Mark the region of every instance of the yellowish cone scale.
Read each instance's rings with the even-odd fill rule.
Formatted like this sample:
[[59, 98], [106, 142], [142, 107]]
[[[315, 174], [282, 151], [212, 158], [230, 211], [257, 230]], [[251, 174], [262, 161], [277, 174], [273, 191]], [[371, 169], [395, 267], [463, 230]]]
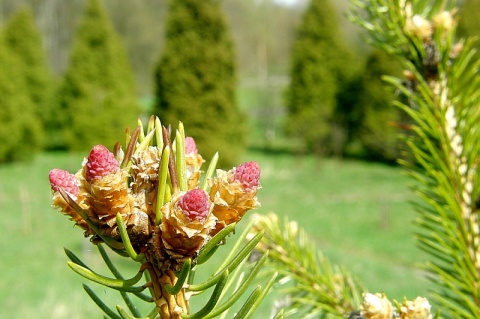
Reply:
[[202, 171], [200, 169], [202, 165], [205, 161], [200, 154], [198, 154], [190, 153], [185, 155], [186, 163], [187, 177], [188, 189], [191, 190], [197, 187], [198, 187], [200, 176]]
[[130, 192], [127, 182], [128, 174], [127, 169], [121, 169], [115, 173], [104, 176], [100, 178], [95, 178], [88, 182], [85, 178], [85, 165], [80, 175], [80, 186], [79, 195], [85, 198], [84, 203], [88, 210], [92, 222], [98, 225], [104, 234], [114, 238], [119, 238], [119, 235], [116, 223], [116, 217], [117, 213], [121, 215], [125, 223], [128, 233], [131, 237], [132, 242], [140, 242], [151, 233], [150, 224], [148, 215], [139, 208], [135, 206], [135, 198]]
[[155, 205], [157, 201], [157, 192], [159, 173], [161, 158], [161, 150], [156, 147], [151, 146], [135, 155], [132, 157], [131, 174], [131, 189], [134, 196], [134, 206], [145, 213], [154, 221], [155, 219]]
[[88, 236], [94, 234], [94, 233], [80, 215], [76, 212], [66, 203], [64, 198], [62, 197], [58, 191], [54, 192], [53, 196], [52, 201], [53, 206], [59, 208], [62, 213], [70, 217], [70, 220], [74, 221], [76, 225], [77, 225], [85, 231], [85, 236]]

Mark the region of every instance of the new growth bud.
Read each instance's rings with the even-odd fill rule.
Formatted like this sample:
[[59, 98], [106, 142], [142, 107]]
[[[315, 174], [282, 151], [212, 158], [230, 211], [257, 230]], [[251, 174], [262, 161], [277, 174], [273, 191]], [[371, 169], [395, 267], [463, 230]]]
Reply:
[[51, 187], [53, 191], [59, 191], [59, 188], [61, 188], [72, 195], [77, 195], [79, 191], [78, 181], [75, 176], [67, 171], [60, 169], [52, 169], [49, 174], [49, 179]]
[[444, 11], [440, 13], [433, 17], [433, 23], [435, 28], [441, 28], [445, 31], [449, 31], [450, 30], [455, 26], [456, 22], [454, 17], [455, 11], [451, 12], [447, 11]]
[[119, 169], [119, 165], [115, 158], [114, 154], [108, 150], [105, 146], [101, 145], [95, 145], [91, 151], [87, 159], [86, 165], [86, 169], [85, 178], [89, 182], [96, 178], [100, 178], [110, 174], [116, 173]]
[[405, 300], [402, 304], [400, 310], [400, 319], [431, 319], [432, 315], [430, 310], [431, 306], [426, 298], [421, 297], [417, 297], [414, 301]]
[[423, 40], [424, 41], [430, 41], [431, 38], [433, 34], [433, 27], [430, 21], [426, 19], [420, 15], [414, 15], [411, 20], [408, 20], [406, 24], [406, 29], [410, 32], [415, 36]]
[[392, 305], [391, 303], [384, 294], [378, 293], [373, 294], [371, 293], [364, 293], [363, 297], [364, 299], [362, 306], [361, 312], [364, 319], [391, 319], [393, 312]]

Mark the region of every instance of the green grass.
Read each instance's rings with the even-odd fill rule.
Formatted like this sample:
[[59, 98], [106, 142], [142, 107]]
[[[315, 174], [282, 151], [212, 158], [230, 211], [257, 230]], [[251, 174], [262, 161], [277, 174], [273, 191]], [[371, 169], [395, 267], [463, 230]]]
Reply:
[[[262, 186], [259, 195], [262, 206], [257, 212], [267, 213], [272, 211], [296, 221], [309, 232], [320, 250], [334, 262], [344, 265], [371, 291], [385, 291], [389, 297], [400, 299], [404, 296], [412, 298], [418, 295], [427, 295], [428, 284], [415, 266], [424, 256], [416, 249], [412, 235], [414, 214], [408, 202], [413, 197], [406, 186], [407, 178], [402, 175], [399, 168], [353, 161], [317, 160], [311, 157], [297, 157], [287, 154], [267, 154], [259, 152], [250, 152], [245, 155], [245, 160], [257, 160], [262, 168]], [[89, 264], [100, 267], [99, 258], [95, 248], [84, 239], [81, 232], [65, 217], [51, 208], [48, 175], [50, 168], [59, 167], [75, 172], [80, 166], [83, 156], [76, 154], [51, 153], [39, 155], [29, 163], [0, 166], [0, 204], [3, 230], [0, 234], [1, 261], [0, 266], [0, 318], [102, 318], [99, 310], [84, 292], [81, 285], [82, 280], [67, 267], [63, 247], [71, 249]], [[106, 289], [100, 288], [97, 293], [107, 295]], [[268, 313], [267, 305], [262, 308], [266, 318]], [[113, 303], [117, 302], [117, 297], [110, 297]], [[136, 270], [124, 268], [132, 274]]]
[[311, 157], [295, 157], [288, 155], [269, 156], [258, 153], [251, 156], [261, 163], [263, 188], [259, 195], [263, 212], [272, 211], [296, 221], [310, 234], [320, 250], [334, 262], [346, 266], [366, 287], [370, 291], [385, 291], [388, 296], [400, 300], [405, 296], [410, 298], [427, 294], [428, 284], [416, 267], [425, 255], [415, 247], [412, 222], [415, 215], [409, 203], [413, 196], [407, 186], [408, 178], [402, 175], [400, 168], [383, 165], [353, 161], [318, 160]]

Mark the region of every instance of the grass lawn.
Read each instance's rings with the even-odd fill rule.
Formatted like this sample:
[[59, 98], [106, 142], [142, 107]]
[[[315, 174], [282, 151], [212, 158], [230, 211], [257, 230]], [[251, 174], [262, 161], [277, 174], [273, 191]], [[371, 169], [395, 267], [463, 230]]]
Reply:
[[[407, 187], [407, 178], [402, 175], [399, 168], [353, 161], [317, 160], [310, 157], [297, 157], [287, 154], [269, 154], [251, 151], [245, 154], [245, 160], [257, 160], [262, 168], [262, 189], [258, 195], [262, 205], [259, 213], [275, 212], [297, 222], [309, 232], [320, 250], [334, 262], [344, 265], [362, 282], [369, 291], [385, 291], [389, 297], [399, 299], [425, 295], [429, 286], [415, 266], [422, 258], [422, 253], [417, 250], [412, 235], [414, 213], [407, 202], [413, 198]], [[99, 310], [87, 296], [81, 286], [82, 279], [67, 267], [63, 247], [67, 247], [79, 255], [91, 266], [100, 265], [95, 248], [83, 239], [81, 232], [65, 217], [53, 211], [50, 205], [50, 193], [47, 173], [56, 166], [75, 172], [80, 166], [83, 156], [63, 153], [50, 153], [37, 156], [31, 163], [6, 165], [0, 166], [0, 203], [3, 230], [0, 234], [0, 274], [0, 318], [102, 318]], [[262, 319], [267, 316], [268, 306], [264, 306], [263, 313]], [[101, 288], [96, 291], [102, 295], [107, 293], [105, 289]], [[135, 273], [135, 269], [127, 269], [126, 275]]]
[[370, 291], [385, 291], [389, 297], [400, 300], [405, 296], [410, 298], [427, 294], [428, 282], [424, 279], [417, 266], [424, 256], [415, 246], [413, 235], [414, 227], [412, 223], [415, 214], [409, 203], [413, 196], [407, 186], [408, 178], [402, 174], [400, 168], [383, 165], [353, 161], [318, 160], [311, 157], [297, 158], [286, 154], [272, 156], [256, 153], [250, 156], [261, 163], [263, 188], [259, 195], [263, 212], [272, 211], [297, 221], [312, 237], [320, 251], [334, 262], [346, 266], [365, 286]]

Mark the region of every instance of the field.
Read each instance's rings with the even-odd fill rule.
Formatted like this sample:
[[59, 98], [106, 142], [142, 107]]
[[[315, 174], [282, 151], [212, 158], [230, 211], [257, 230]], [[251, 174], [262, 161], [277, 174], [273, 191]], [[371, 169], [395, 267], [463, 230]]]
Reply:
[[[399, 299], [427, 294], [428, 284], [416, 264], [422, 260], [422, 253], [416, 249], [412, 234], [414, 213], [408, 203], [412, 196], [406, 185], [408, 181], [399, 168], [355, 161], [320, 160], [310, 157], [300, 157], [284, 153], [265, 153], [258, 151], [249, 151], [245, 156], [245, 160], [257, 160], [262, 168], [262, 189], [259, 196], [262, 205], [258, 213], [275, 212], [296, 221], [310, 233], [320, 251], [335, 263], [344, 265], [362, 282], [369, 291], [385, 291], [389, 297]], [[50, 208], [50, 193], [47, 175], [51, 168], [60, 167], [74, 172], [79, 168], [82, 158], [80, 154], [49, 153], [39, 155], [29, 163], [4, 165], [0, 167], [0, 204], [3, 230], [0, 234], [0, 318], [102, 318], [99, 310], [86, 295], [81, 286], [82, 280], [67, 267], [63, 247], [67, 247], [94, 266], [100, 264], [94, 247], [84, 240], [79, 229], [73, 227], [70, 220]], [[269, 305], [265, 305], [261, 311], [268, 314]]]

